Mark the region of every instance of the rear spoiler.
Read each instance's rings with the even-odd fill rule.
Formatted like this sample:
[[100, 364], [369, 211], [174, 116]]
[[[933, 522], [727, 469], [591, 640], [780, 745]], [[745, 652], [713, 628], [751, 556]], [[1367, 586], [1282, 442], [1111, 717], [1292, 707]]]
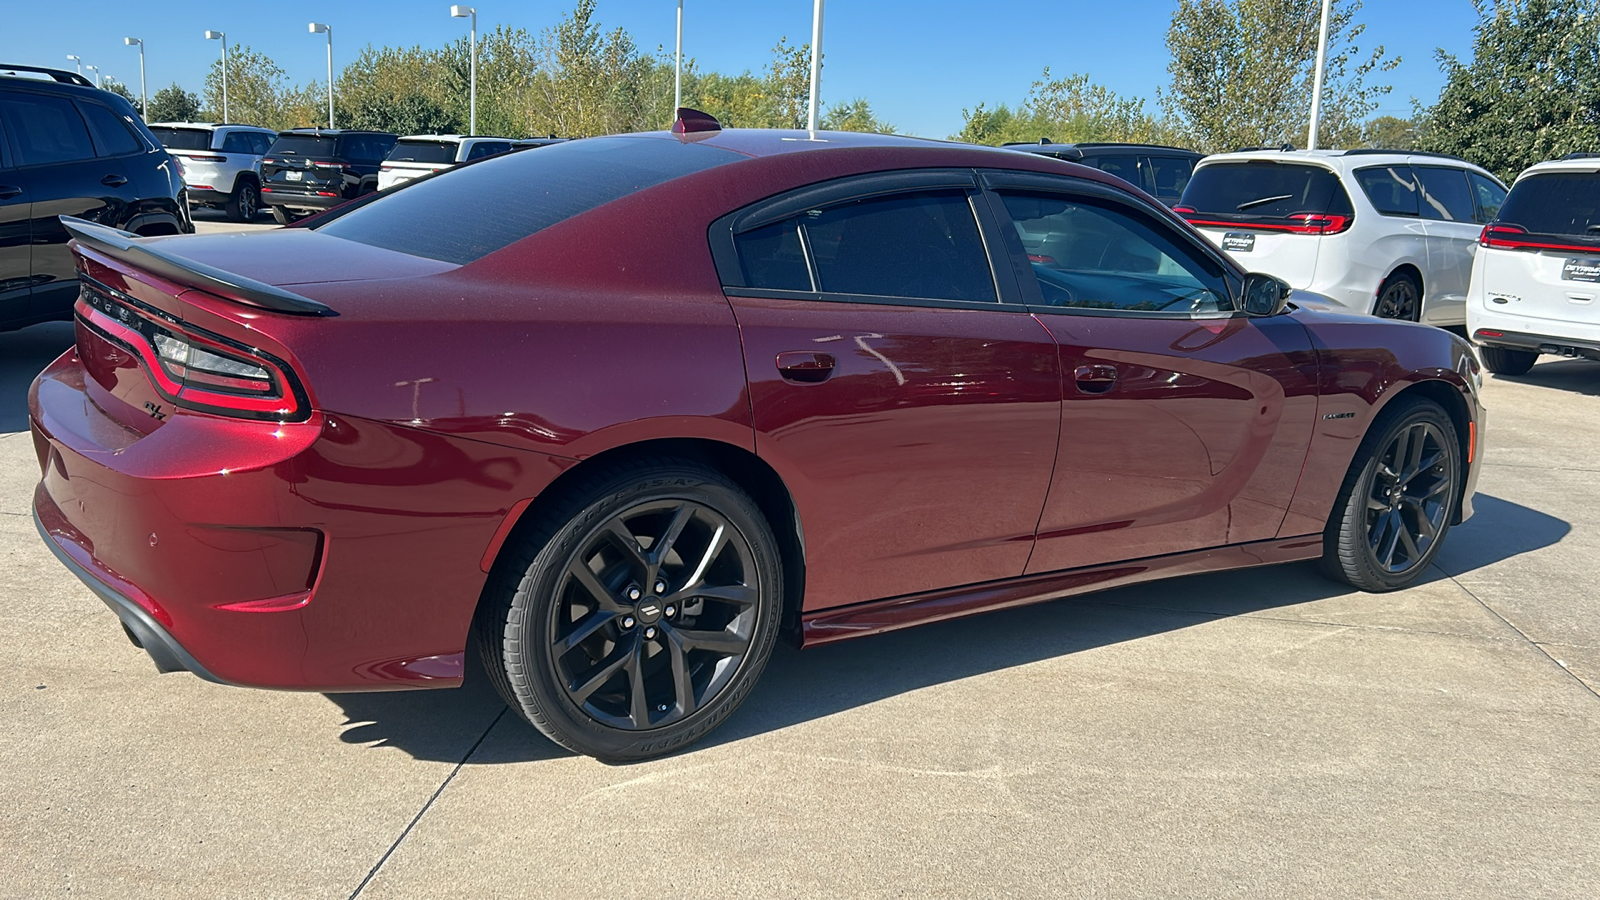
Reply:
[[176, 254], [156, 244], [148, 243], [135, 234], [63, 214], [59, 219], [73, 239], [91, 249], [179, 284], [219, 294], [252, 306], [283, 313], [314, 316], [336, 316], [337, 312], [322, 303], [262, 282], [212, 267]]

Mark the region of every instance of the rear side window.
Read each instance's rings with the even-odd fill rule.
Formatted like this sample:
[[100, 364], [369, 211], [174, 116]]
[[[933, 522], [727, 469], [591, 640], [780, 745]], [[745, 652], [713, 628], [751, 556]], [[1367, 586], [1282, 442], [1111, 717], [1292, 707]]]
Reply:
[[901, 194], [861, 200], [807, 213], [802, 219], [818, 274], [820, 291], [831, 293], [998, 303], [993, 277], [972, 210], [964, 190]]
[[1220, 163], [1197, 167], [1182, 196], [1181, 205], [1204, 214], [1237, 217], [1241, 219], [1281, 218], [1304, 213], [1343, 215], [1353, 215], [1349, 199], [1337, 175], [1318, 166], [1262, 161]]
[[439, 141], [416, 141], [402, 140], [387, 154], [386, 161], [438, 164], [454, 162], [458, 146], [455, 142]]
[[1154, 187], [1146, 181], [1140, 163], [1142, 158], [1132, 155], [1119, 155], [1117, 156], [1100, 156], [1084, 162], [1103, 171], [1116, 176], [1148, 192]]
[[77, 104], [90, 127], [101, 156], [114, 157], [136, 154], [144, 150], [143, 143], [123, 118], [106, 107], [94, 103], [85, 102]]
[[231, 132], [225, 136], [221, 148], [222, 152], [250, 154], [254, 151], [251, 135], [245, 132]]
[[401, 190], [352, 207], [315, 227], [322, 233], [414, 255], [464, 265], [550, 226], [637, 191], [744, 157], [729, 150], [669, 140], [618, 136], [585, 139], [555, 145], [534, 153], [512, 154], [462, 168], [446, 178], [420, 180]]
[[1472, 223], [1476, 218], [1476, 209], [1463, 169], [1429, 166], [1412, 166], [1422, 189], [1419, 208], [1424, 218], [1439, 220]]
[[62, 97], [17, 92], [0, 95], [0, 110], [19, 156], [18, 164], [25, 166], [68, 162], [93, 159], [96, 154], [83, 118], [70, 100]]
[[251, 136], [253, 147], [253, 152], [258, 155], [266, 153], [271, 147], [275, 139], [273, 135], [257, 132], [253, 132]]
[[274, 155], [297, 155], [305, 157], [330, 157], [334, 155], [336, 140], [332, 137], [326, 137], [307, 134], [281, 134], [271, 146], [269, 152]]
[[1503, 186], [1491, 179], [1474, 172], [1468, 172], [1467, 177], [1478, 207], [1478, 222], [1487, 223], [1496, 220], [1508, 193]]
[[1418, 185], [1416, 176], [1410, 166], [1396, 165], [1359, 169], [1354, 174], [1358, 183], [1376, 210], [1381, 214], [1391, 216], [1415, 217], [1419, 215]]
[[736, 235], [735, 240], [746, 286], [774, 290], [811, 291], [813, 287], [801, 240], [798, 221], [792, 219]]
[[170, 150], [211, 150], [212, 133], [206, 130], [186, 128], [152, 127], [151, 132], [162, 145]]
[[1593, 237], [1600, 231], [1600, 172], [1550, 172], [1528, 176], [1514, 184], [1499, 212], [1499, 222], [1520, 225], [1531, 233]]
[[1181, 157], [1167, 157], [1153, 156], [1148, 158], [1149, 167], [1154, 185], [1154, 195], [1164, 200], [1175, 201], [1181, 196], [1189, 181], [1193, 170], [1193, 162], [1189, 159]]
[[511, 146], [509, 142], [479, 142], [470, 149], [467, 159], [474, 160], [500, 153], [509, 151]]

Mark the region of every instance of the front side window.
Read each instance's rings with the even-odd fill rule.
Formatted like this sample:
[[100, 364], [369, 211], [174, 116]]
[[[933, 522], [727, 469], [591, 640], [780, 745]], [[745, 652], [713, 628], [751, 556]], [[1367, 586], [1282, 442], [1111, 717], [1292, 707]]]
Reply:
[[1002, 191], [1001, 196], [1020, 237], [1047, 306], [1074, 309], [1096, 309], [1157, 314], [1195, 315], [1228, 312], [1232, 307], [1222, 266], [1187, 247], [1161, 223], [1113, 203], [1062, 194]]
[[1419, 213], [1418, 186], [1416, 177], [1409, 165], [1395, 165], [1356, 169], [1355, 178], [1376, 210], [1383, 215], [1394, 216], [1417, 217]]
[[1496, 219], [1505, 200], [1507, 192], [1504, 187], [1492, 179], [1474, 172], [1468, 172], [1467, 176], [1477, 204], [1478, 212], [1477, 222], [1488, 223]]
[[1424, 218], [1445, 221], [1471, 223], [1475, 221], [1477, 213], [1471, 192], [1467, 183], [1464, 169], [1430, 166], [1412, 166], [1422, 187], [1419, 208]]
[[69, 162], [93, 159], [96, 154], [86, 126], [75, 105], [65, 97], [16, 92], [0, 94], [0, 110], [19, 156], [19, 165], [26, 166]]

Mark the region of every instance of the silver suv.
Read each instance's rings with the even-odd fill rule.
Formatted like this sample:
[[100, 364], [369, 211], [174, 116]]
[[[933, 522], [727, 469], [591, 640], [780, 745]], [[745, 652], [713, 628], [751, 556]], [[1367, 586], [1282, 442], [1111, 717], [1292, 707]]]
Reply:
[[253, 221], [260, 207], [261, 161], [278, 133], [269, 129], [247, 125], [179, 122], [150, 123], [150, 130], [182, 167], [190, 205], [224, 209], [231, 220], [239, 222]]

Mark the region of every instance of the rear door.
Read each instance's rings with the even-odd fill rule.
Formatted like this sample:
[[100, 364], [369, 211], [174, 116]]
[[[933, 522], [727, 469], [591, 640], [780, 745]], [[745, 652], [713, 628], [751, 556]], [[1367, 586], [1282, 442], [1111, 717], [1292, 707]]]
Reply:
[[744, 342], [758, 453], [775, 467], [793, 491], [806, 544], [806, 606], [809, 610], [1022, 575], [1055, 460], [1061, 387], [1055, 344], [1047, 331], [1017, 299], [1015, 275], [992, 269], [986, 246], [997, 246], [993, 225], [970, 170], [896, 172], [850, 179], [774, 199], [719, 221], [712, 229], [719, 267]]
[[1006, 234], [1026, 296], [1058, 343], [1064, 381], [1059, 453], [1028, 573], [1032, 574], [1276, 538], [1297, 486], [1317, 411], [1316, 359], [1307, 330], [1289, 315], [1257, 319], [1231, 312], [1237, 276], [1158, 211], [1126, 195], [1054, 176], [985, 172], [998, 211], [1011, 222]]
[[1428, 267], [1424, 288], [1425, 296], [1424, 321], [1458, 322], [1464, 320], [1466, 295], [1470, 280], [1473, 260], [1482, 226], [1466, 171], [1460, 168], [1413, 163], [1411, 168], [1419, 184], [1419, 210], [1426, 239]]

